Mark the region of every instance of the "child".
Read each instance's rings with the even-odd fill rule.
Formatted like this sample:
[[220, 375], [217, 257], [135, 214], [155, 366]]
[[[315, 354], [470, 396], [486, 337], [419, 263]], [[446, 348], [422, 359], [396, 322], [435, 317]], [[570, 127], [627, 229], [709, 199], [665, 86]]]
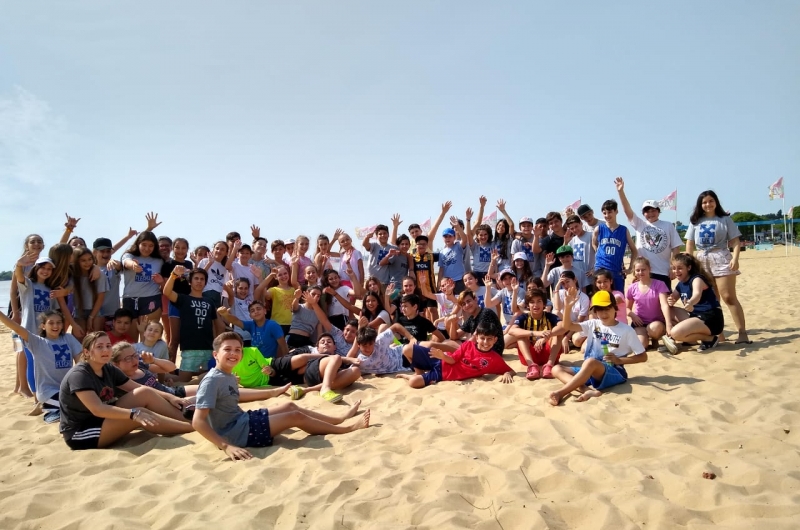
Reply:
[[296, 254], [291, 258], [292, 270], [292, 276], [298, 279], [301, 286], [307, 285], [307, 281], [305, 277], [305, 272], [306, 268], [313, 265], [313, 260], [306, 256], [310, 243], [309, 238], [303, 235], [299, 235], [296, 242], [297, 248]]
[[369, 427], [370, 411], [366, 411], [361, 419], [347, 426], [339, 425], [357, 413], [360, 400], [338, 418], [302, 409], [290, 402], [268, 409], [253, 410], [246, 412], [239, 407], [240, 395], [236, 379], [231, 373], [242, 357], [242, 345], [240, 337], [234, 333], [224, 333], [214, 341], [214, 354], [217, 364], [202, 381], [198, 390], [193, 425], [200, 434], [214, 444], [233, 460], [250, 459], [253, 455], [243, 447], [266, 447], [272, 445], [274, 437], [289, 428], [298, 428], [310, 434], [340, 434]]
[[400, 309], [402, 314], [391, 327], [394, 332], [402, 336], [401, 342], [406, 343], [422, 342], [428, 340], [428, 335], [432, 334], [439, 343], [445, 340], [441, 332], [433, 325], [431, 321], [422, 316], [419, 312], [420, 298], [414, 294], [409, 295], [404, 295], [401, 299]]
[[157, 374], [169, 373], [177, 370], [177, 366], [171, 361], [167, 359], [157, 359], [152, 353], [145, 351], [137, 351], [136, 346], [126, 342], [118, 342], [112, 346], [111, 362], [133, 381], [141, 385], [150, 387], [163, 392], [182, 398], [195, 396], [197, 386], [186, 386], [170, 387], [159, 382]]
[[642, 344], [646, 349], [653, 340], [657, 343], [666, 332], [666, 323], [670, 318], [670, 306], [668, 301], [669, 289], [665, 283], [652, 277], [649, 259], [640, 256], [634, 262], [634, 276], [636, 280], [627, 290], [627, 304], [629, 308], [628, 317]]
[[59, 407], [58, 396], [61, 383], [75, 361], [79, 359], [82, 348], [80, 343], [70, 334], [65, 333], [63, 316], [57, 311], [48, 309], [40, 314], [40, 334], [36, 334], [10, 319], [0, 311], [0, 322], [16, 333], [27, 345], [32, 357], [32, 365], [34, 372], [36, 395], [38, 401], [42, 406], [45, 422], [51, 423], [59, 420]]
[[266, 287], [273, 278], [278, 280], [278, 285], [264, 290], [260, 287], [256, 294], [256, 300], [260, 300], [262, 291], [266, 300], [272, 302], [272, 311], [271, 318], [281, 326], [284, 335], [288, 334], [290, 330], [292, 317], [292, 311], [291, 311], [295, 290], [289, 283], [290, 277], [290, 272], [286, 266], [281, 265], [274, 268], [268, 277], [262, 282], [262, 286]]
[[638, 253], [627, 227], [618, 224], [616, 219], [618, 208], [616, 201], [607, 199], [602, 206], [602, 211], [605, 221], [592, 234], [592, 245], [595, 250], [595, 270], [604, 269], [610, 270], [613, 275], [613, 290], [618, 291], [624, 291], [625, 275], [630, 274], [632, 270], [632, 265], [628, 268], [624, 268], [624, 256], [627, 247], [631, 251], [631, 263], [636, 259]]
[[[357, 249], [353, 247], [351, 238], [347, 233], [342, 233], [338, 239], [341, 249], [341, 256], [338, 273], [341, 279], [341, 284], [353, 288], [357, 282], [363, 286], [364, 274], [364, 267], [362, 254]], [[352, 275], [347, 271], [352, 269]]]
[[353, 347], [348, 354], [348, 358], [356, 358], [360, 361], [359, 368], [362, 373], [373, 374], [389, 374], [407, 370], [404, 364], [403, 350], [404, 346], [395, 344], [394, 333], [388, 329], [379, 333], [372, 327], [362, 327], [358, 331]]
[[497, 308], [503, 299], [499, 292], [498, 294], [491, 285], [491, 279], [484, 278], [484, 282], [489, 282], [483, 285], [479, 285], [477, 278], [472, 272], [466, 272], [463, 277], [463, 282], [465, 289], [473, 292], [480, 308]]
[[517, 345], [519, 360], [526, 368], [526, 379], [535, 380], [541, 377], [548, 379], [553, 377], [553, 368], [558, 362], [561, 348], [557, 337], [563, 333], [558, 325], [559, 319], [555, 314], [544, 312], [546, 296], [545, 292], [540, 290], [533, 290], [526, 294], [526, 303], [529, 311], [518, 316], [509, 330], [508, 335], [517, 340]]
[[197, 267], [206, 270], [208, 277], [203, 293], [203, 296], [210, 300], [216, 308], [222, 307], [222, 294], [228, 274], [232, 267], [232, 260], [229, 256], [229, 249], [228, 244], [224, 241], [218, 241], [214, 245], [207, 257], [199, 262]]
[[292, 310], [293, 316], [289, 334], [286, 337], [286, 343], [290, 350], [296, 348], [313, 345], [312, 336], [316, 334], [320, 323], [313, 309], [313, 305], [307, 302], [312, 299], [314, 305], [318, 303], [322, 293], [322, 289], [317, 286], [312, 286], [307, 289], [305, 293], [306, 304], [301, 304], [300, 299], [303, 295], [303, 290], [299, 288], [295, 291], [292, 303]]
[[[487, 273], [492, 262], [492, 251], [493, 249], [492, 230], [491, 226], [484, 224], [480, 224], [475, 228], [474, 235], [471, 225], [472, 210], [468, 208], [466, 218], [466, 233], [473, 259], [472, 264], [472, 271], [478, 281], [483, 281]], [[485, 202], [485, 197], [482, 197], [481, 207], [478, 213], [478, 221], [482, 221], [483, 206]]]
[[[482, 322], [488, 321], [493, 324], [492, 329], [497, 329], [497, 339], [493, 346], [494, 351], [502, 357], [504, 346], [504, 336], [501, 323], [496, 311], [484, 308], [480, 308], [474, 294], [470, 291], [466, 290], [458, 296], [458, 306], [460, 307], [463, 321], [455, 336], [451, 335], [451, 340], [460, 340], [467, 341], [473, 339], [478, 325]], [[441, 338], [436, 340], [441, 342]]]
[[252, 250], [250, 246], [246, 244], [242, 244], [240, 239], [234, 243], [233, 251], [236, 252], [237, 258], [231, 264], [231, 275], [234, 280], [242, 279], [246, 279], [248, 283], [248, 296], [252, 297], [254, 290], [258, 283], [260, 278], [260, 270], [249, 262], [252, 255]]
[[362, 300], [361, 317], [365, 319], [366, 326], [378, 330], [386, 326], [391, 325], [391, 319], [388, 312], [386, 311], [379, 293], [368, 291]]
[[415, 371], [415, 375], [400, 374], [396, 376], [406, 380], [411, 388], [422, 388], [430, 384], [435, 384], [440, 381], [455, 381], [478, 377], [488, 374], [502, 375], [500, 382], [509, 384], [513, 381], [514, 371], [492, 350], [500, 332], [493, 323], [481, 322], [475, 332], [475, 340], [466, 341], [453, 352], [448, 354], [437, 348], [428, 348], [418, 345], [406, 345], [403, 349], [403, 353]]
[[[589, 310], [591, 303], [589, 298], [579, 287], [575, 272], [566, 270], [561, 273], [561, 277], [555, 287], [555, 293], [552, 298], [553, 302], [553, 311], [555, 315], [562, 319], [565, 305], [564, 301], [568, 290], [573, 287], [579, 290], [579, 298], [577, 303], [573, 305], [572, 316], [572, 322], [582, 322], [588, 319]], [[571, 343], [580, 348], [586, 338], [580, 333], [567, 332], [562, 340], [562, 351], [566, 353], [570, 352], [570, 347]]]
[[456, 334], [458, 326], [458, 315], [459, 309], [454, 291], [455, 284], [450, 278], [440, 278], [440, 292], [435, 294], [436, 298], [439, 317], [434, 323], [445, 338], [448, 339]]
[[[228, 296], [230, 313], [241, 321], [246, 322], [250, 320], [249, 307], [253, 301], [253, 297], [250, 293], [250, 281], [246, 278], [242, 277], [232, 282], [226, 282], [224, 289]], [[252, 338], [249, 332], [238, 326], [234, 326], [234, 331], [242, 337], [244, 346], [250, 347]], [[218, 308], [218, 315], [220, 315], [220, 308]]]
[[85, 247], [75, 248], [73, 255], [72, 275], [76, 282], [74, 293], [75, 310], [74, 315], [77, 325], [88, 332], [104, 330], [105, 320], [99, 314], [103, 304], [108, 285], [105, 275], [99, 276], [96, 281], [91, 281], [89, 277], [96, 263], [92, 251]]
[[[535, 253], [542, 253], [545, 257], [548, 254], [557, 254], [557, 249], [565, 244], [565, 237], [568, 235], [563, 225], [562, 215], [558, 212], [552, 211], [547, 214], [545, 218], [549, 232], [546, 236], [536, 233], [534, 238], [533, 249]], [[561, 263], [557, 256], [555, 266], [560, 266]]]
[[455, 283], [454, 292], [459, 295], [465, 289], [463, 278], [465, 271], [463, 260], [464, 249], [467, 244], [467, 237], [455, 216], [451, 216], [450, 220], [451, 224], [451, 228], [446, 228], [442, 234], [444, 242], [444, 247], [439, 254], [439, 276], [452, 279]]
[[[513, 309], [518, 306], [515, 301], [519, 302], [520, 291], [519, 285], [513, 272], [511, 269], [505, 269], [499, 273], [500, 284], [503, 289], [500, 291], [503, 319], [504, 340], [506, 348], [516, 341], [509, 336], [508, 332], [516, 317], [518, 312]], [[522, 294], [522, 302], [524, 305], [524, 291]]]
[[573, 248], [573, 257], [574, 263], [580, 263], [586, 277], [584, 281], [578, 282], [583, 286], [587, 285], [590, 281], [595, 267], [595, 251], [592, 245], [592, 232], [588, 232], [584, 230], [584, 226], [580, 218], [576, 215], [571, 215], [566, 220], [565, 224], [572, 237], [568, 244]]
[[216, 313], [226, 322], [242, 329], [250, 334], [253, 347], [257, 348], [266, 359], [284, 356], [288, 353], [288, 349], [281, 326], [274, 321], [267, 318], [265, 305], [257, 300], [251, 303], [248, 308], [250, 320], [242, 320], [231, 314], [227, 308], [220, 308]]
[[[362, 242], [363, 246], [369, 254], [368, 276], [377, 278], [380, 282], [387, 283], [390, 281], [390, 272], [388, 263], [384, 264], [384, 260], [392, 250], [397, 251], [397, 247], [388, 243], [389, 235], [388, 225], [378, 224], [373, 232], [366, 234]], [[377, 243], [369, 241], [374, 235], [378, 241]]]
[[[128, 310], [133, 314], [133, 318], [140, 321], [147, 320], [155, 321], [160, 320], [161, 312], [161, 291], [158, 283], [164, 283], [160, 273], [164, 262], [158, 252], [158, 240], [152, 232], [144, 231], [138, 235], [133, 244], [122, 257], [124, 283], [122, 301], [122, 307]], [[134, 339], [138, 336], [138, 330], [133, 327], [132, 332]]]
[[[137, 353], [149, 352], [157, 359], [170, 361], [168, 344], [161, 339], [164, 330], [163, 325], [159, 322], [145, 322], [140, 328], [140, 335], [142, 340], [138, 343], [134, 344], [133, 347]], [[177, 368], [173, 368], [170, 372]]]
[[565, 384], [562, 388], [550, 394], [548, 401], [552, 406], [557, 406], [563, 398], [575, 390], [582, 392], [576, 401], [585, 401], [593, 397], [599, 397], [604, 389], [626, 382], [628, 378], [624, 365], [638, 363], [647, 361], [647, 355], [632, 328], [626, 324], [618, 322], [615, 317], [616, 304], [612, 295], [606, 291], [598, 291], [591, 299], [592, 308], [597, 318], [578, 323], [571, 320], [572, 306], [578, 301], [578, 291], [574, 288], [569, 291], [565, 301], [563, 328], [568, 331], [582, 332], [587, 338], [584, 360], [580, 367], [565, 367], [558, 364], [553, 370], [553, 375]]
[[[713, 288], [713, 281], [694, 256], [682, 252], [673, 258], [672, 265], [673, 272], [678, 283], [668, 299], [671, 310], [671, 317], [667, 322], [667, 334], [662, 337], [665, 346], [673, 355], [679, 351], [676, 342], [702, 342], [697, 351], [706, 351], [718, 345], [720, 335], [724, 328], [724, 318], [719, 302]], [[678, 300], [682, 302], [683, 308], [675, 306]]]
[[188, 382], [192, 377], [208, 370], [209, 364], [212, 358], [213, 340], [215, 335], [214, 328], [214, 322], [217, 318], [217, 309], [213, 302], [203, 296], [209, 274], [203, 268], [196, 268], [189, 272], [191, 290], [189, 295], [175, 293], [173, 287], [176, 279], [183, 276], [185, 272], [184, 266], [177, 266], [170, 276], [164, 288], [164, 294], [178, 309], [180, 316], [180, 345], [181, 353], [180, 374], [177, 381]]
[[[428, 236], [420, 235], [415, 238], [416, 246], [416, 252], [413, 256], [414, 284], [419, 287], [423, 305], [420, 307], [428, 312], [428, 317], [432, 322], [438, 318], [435, 297], [436, 288], [435, 273], [435, 265], [440, 259], [440, 254], [428, 252], [429, 241]], [[404, 278], [403, 285], [407, 282]]]
[[114, 314], [112, 322], [112, 328], [108, 333], [108, 337], [112, 345], [118, 342], [123, 341], [131, 343], [134, 343], [135, 341], [129, 332], [134, 317], [132, 312], [130, 310], [123, 308], [119, 308]]
[[[165, 296], [162, 302], [166, 302], [164, 309], [167, 315], [166, 324], [162, 317], [162, 322], [166, 327], [166, 334], [169, 347], [169, 359], [174, 363], [177, 357], [177, 352], [180, 341], [180, 327], [179, 312]], [[194, 263], [187, 259], [189, 248], [189, 242], [183, 238], [175, 238], [173, 246], [173, 258], [166, 262], [162, 268], [161, 272], [162, 278], [168, 278], [176, 267], [180, 264], [187, 271], [194, 268]], [[191, 290], [187, 276], [177, 278], [173, 288], [174, 292], [182, 294], [189, 294]]]
[[407, 235], [403, 234], [397, 238], [397, 248], [390, 250], [381, 260], [380, 265], [388, 267], [388, 282], [398, 284], [402, 283], [402, 278], [406, 277], [413, 270], [414, 264], [413, 257], [409, 252], [411, 245], [411, 241]]
[[527, 262], [531, 271], [535, 270], [542, 260], [542, 252], [537, 253], [533, 251], [534, 238], [541, 237], [541, 230], [538, 236], [534, 234], [534, 226], [532, 217], [522, 217], [519, 222], [520, 232], [512, 243], [511, 248], [512, 257], [517, 260], [517, 255], [522, 254]]
[[[327, 308], [327, 314], [330, 322], [340, 330], [344, 328], [350, 314], [359, 310], [351, 301], [351, 297], [356, 297], [360, 295], [363, 289], [357, 281], [352, 288], [341, 281], [339, 273], [331, 269], [323, 271], [322, 284], [324, 295], [323, 302], [323, 306]], [[352, 275], [353, 269], [349, 268], [349, 264], [344, 264]]]
[[593, 289], [591, 289], [591, 295], [599, 291], [606, 291], [613, 295], [615, 299], [615, 307], [618, 307], [616, 317], [619, 322], [627, 324], [627, 305], [623, 293], [617, 290], [613, 289], [613, 280], [614, 276], [612, 272], [605, 269], [597, 269], [594, 274]]
[[[581, 289], [589, 283], [580, 264], [574, 262], [573, 249], [568, 245], [562, 245], [556, 250], [555, 254], [549, 253], [546, 257], [544, 270], [541, 277], [544, 286], [549, 287], [557, 284], [563, 271], [573, 271]], [[560, 261], [561, 266], [555, 266], [557, 261]]]
[[[181, 398], [152, 388], [142, 386], [131, 380], [110, 362], [112, 346], [105, 332], [91, 332], [84, 340], [82, 361], [71, 368], [62, 381], [59, 392], [60, 418], [60, 431], [66, 444], [73, 450], [95, 449], [107, 447], [132, 431], [141, 428], [153, 433], [165, 435], [183, 434], [193, 431], [191, 425], [185, 421], [180, 410], [183, 405]], [[116, 390], [126, 392], [118, 399]]]

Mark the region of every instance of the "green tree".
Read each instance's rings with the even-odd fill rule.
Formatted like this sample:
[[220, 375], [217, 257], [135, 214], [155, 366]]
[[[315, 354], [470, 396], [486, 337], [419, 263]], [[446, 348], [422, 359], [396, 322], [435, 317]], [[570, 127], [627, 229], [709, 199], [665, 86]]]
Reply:
[[752, 222], [764, 220], [764, 217], [750, 212], [736, 212], [731, 215], [732, 220], [736, 223], [748, 222]]
[[13, 271], [3, 271], [1, 272], [0, 273], [0, 281], [7, 281], [12, 279], [13, 275]]

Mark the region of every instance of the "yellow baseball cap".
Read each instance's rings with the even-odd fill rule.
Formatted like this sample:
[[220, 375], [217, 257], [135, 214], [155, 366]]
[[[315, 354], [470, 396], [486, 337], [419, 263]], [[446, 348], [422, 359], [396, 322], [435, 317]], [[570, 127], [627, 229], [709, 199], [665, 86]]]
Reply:
[[603, 308], [608, 307], [613, 305], [611, 294], [607, 291], [601, 290], [596, 293], [592, 296], [591, 303], [591, 307], [599, 307]]

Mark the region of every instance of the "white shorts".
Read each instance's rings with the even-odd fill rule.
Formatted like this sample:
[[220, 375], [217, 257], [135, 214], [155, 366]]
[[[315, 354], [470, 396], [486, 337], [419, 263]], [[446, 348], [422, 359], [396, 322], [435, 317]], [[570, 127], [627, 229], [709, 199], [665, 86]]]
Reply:
[[707, 251], [702, 251], [697, 252], [696, 257], [705, 270], [715, 278], [720, 277], [736, 275], [742, 274], [739, 270], [731, 270], [730, 265], [732, 258], [731, 252], [726, 248]]

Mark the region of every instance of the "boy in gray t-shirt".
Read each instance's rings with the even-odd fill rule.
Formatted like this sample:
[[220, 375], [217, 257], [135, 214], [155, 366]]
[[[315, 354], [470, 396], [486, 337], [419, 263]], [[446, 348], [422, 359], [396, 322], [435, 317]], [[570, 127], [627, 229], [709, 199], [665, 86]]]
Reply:
[[[380, 224], [376, 226], [375, 232], [367, 233], [362, 243], [364, 247], [369, 254], [368, 273], [368, 277], [375, 277], [385, 285], [388, 285], [390, 274], [389, 267], [385, 265], [381, 265], [381, 261], [388, 255], [391, 250], [397, 250], [397, 247], [388, 243], [389, 231], [387, 225]], [[378, 240], [377, 244], [369, 241], [374, 234]]]
[[[192, 423], [197, 432], [221, 449], [233, 460], [244, 460], [252, 458], [252, 454], [243, 447], [264, 447], [272, 445], [274, 436], [290, 428], [298, 428], [310, 434], [341, 434], [368, 427], [370, 416], [369, 409], [357, 421], [345, 426], [339, 424], [357, 413], [361, 401], [356, 401], [346, 412], [338, 416], [329, 416], [303, 409], [290, 402], [266, 409], [243, 411], [239, 406], [240, 398], [237, 381], [231, 370], [242, 360], [242, 338], [234, 332], [224, 332], [214, 340], [213, 354], [217, 364], [201, 381], [196, 398], [196, 409]], [[255, 400], [278, 396], [286, 392], [290, 385], [265, 391], [265, 395], [248, 395], [246, 400]]]

